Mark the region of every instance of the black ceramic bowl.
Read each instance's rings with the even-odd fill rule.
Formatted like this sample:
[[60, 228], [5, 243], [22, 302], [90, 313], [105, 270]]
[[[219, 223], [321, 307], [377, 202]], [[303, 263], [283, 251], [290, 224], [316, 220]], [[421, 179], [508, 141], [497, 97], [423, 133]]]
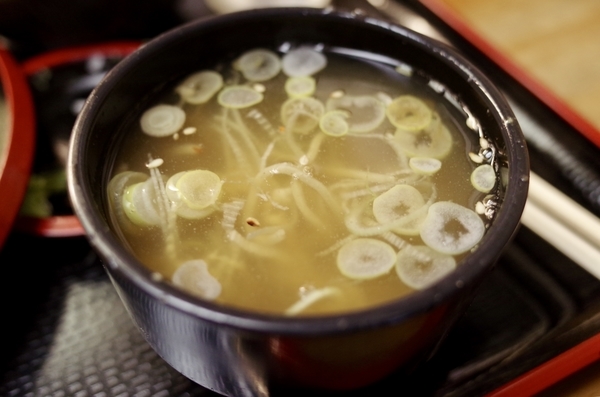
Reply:
[[[93, 246], [104, 260], [105, 267], [130, 314], [151, 346], [172, 366], [197, 383], [223, 394], [234, 396], [267, 395], [273, 386], [305, 387], [323, 389], [352, 389], [372, 383], [397, 370], [408, 371], [429, 356], [473, 296], [474, 290], [489, 271], [517, 229], [527, 194], [529, 165], [525, 142], [515, 118], [506, 101], [486, 77], [452, 49], [406, 29], [380, 20], [316, 9], [264, 9], [227, 15], [190, 23], [168, 32], [151, 41], [118, 64], [92, 93], [77, 120], [72, 136], [68, 168], [69, 191], [74, 208]], [[410, 65], [424, 78], [431, 78], [457, 96], [479, 122], [484, 134], [497, 149], [498, 160], [505, 169], [504, 188], [499, 208], [489, 230], [474, 252], [461, 262], [458, 269], [432, 287], [391, 303], [355, 313], [307, 318], [291, 318], [255, 314], [208, 303], [192, 297], [155, 278], [120, 241], [108, 220], [106, 190], [115, 152], [122, 136], [121, 127], [131, 114], [139, 113], [157, 88], [198, 70], [212, 66], [217, 59], [258, 47], [279, 48], [284, 42], [302, 42], [365, 51], [402, 61]]]

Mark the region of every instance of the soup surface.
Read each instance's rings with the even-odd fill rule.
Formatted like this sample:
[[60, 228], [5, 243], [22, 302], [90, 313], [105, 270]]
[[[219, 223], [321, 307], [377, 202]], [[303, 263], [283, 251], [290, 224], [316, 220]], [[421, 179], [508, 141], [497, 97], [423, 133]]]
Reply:
[[304, 46], [290, 46], [283, 51], [259, 48], [240, 54], [236, 59], [192, 74], [171, 87], [146, 108], [134, 125], [130, 125], [119, 150], [108, 191], [114, 224], [127, 245], [156, 276], [206, 300], [253, 311], [289, 315], [316, 315], [353, 311], [388, 302], [433, 284], [455, 269], [461, 258], [476, 248], [494, 214], [498, 184], [494, 147], [485, 139], [478, 123], [440, 83], [427, 80], [406, 64], [361, 53]]

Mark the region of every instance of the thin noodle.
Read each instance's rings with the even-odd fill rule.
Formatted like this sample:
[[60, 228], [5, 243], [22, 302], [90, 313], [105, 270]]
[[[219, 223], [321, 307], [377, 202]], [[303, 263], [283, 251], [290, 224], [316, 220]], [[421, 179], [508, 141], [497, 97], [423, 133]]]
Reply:
[[281, 174], [285, 174], [298, 179], [312, 188], [319, 193], [328, 205], [338, 213], [338, 206], [335, 200], [326, 186], [316, 179], [307, 174], [295, 166], [289, 163], [277, 163], [266, 168], [259, 173], [256, 177], [261, 177], [269, 175]]
[[254, 133], [248, 128], [240, 114], [239, 110], [235, 109], [229, 110], [233, 116], [233, 127], [239, 134], [242, 140], [243, 140], [255, 161], [258, 163], [260, 157], [260, 153], [257, 147], [257, 142], [254, 142], [252, 138], [256, 138]]
[[236, 159], [242, 163], [242, 167], [240, 167], [246, 174], [250, 174], [252, 169], [252, 165], [246, 154], [243, 150], [239, 144], [233, 137], [230, 133], [228, 127], [228, 123], [226, 115], [228, 114], [226, 107], [222, 121], [222, 132], [227, 142], [228, 146], [230, 146]]
[[350, 241], [356, 239], [357, 237], [358, 236], [352, 234], [350, 235], [349, 235], [344, 238], [337, 241], [333, 245], [326, 249], [317, 253], [318, 254], [315, 255], [319, 257], [328, 255], [336, 251], [344, 245]]
[[236, 244], [243, 250], [247, 252], [258, 256], [270, 258], [275, 259], [281, 256], [281, 252], [250, 241], [243, 237], [240, 233], [235, 230], [230, 230], [227, 235], [230, 240]]
[[275, 145], [275, 141], [273, 141], [269, 143], [269, 144], [261, 157], [259, 168], [259, 171], [262, 171], [266, 166], [269, 157]]
[[176, 247], [178, 239], [178, 232], [176, 226], [176, 213], [171, 207], [171, 203], [168, 197], [165, 189], [165, 185], [162, 180], [161, 174], [157, 168], [151, 168], [150, 172], [154, 187], [154, 188], [158, 195], [158, 204], [161, 222], [161, 228], [165, 237], [166, 249], [167, 252], [170, 257], [175, 258], [176, 256]]
[[325, 135], [324, 133], [318, 132], [313, 138], [310, 143], [308, 151], [306, 155], [309, 163], [313, 162], [316, 158], [319, 153], [321, 145], [324, 139]]
[[293, 180], [291, 184], [292, 193], [296, 204], [298, 208], [304, 217], [310, 222], [319, 227], [323, 227], [324, 225], [322, 221], [310, 208], [307, 204], [305, 200], [304, 194], [301, 186], [297, 181]]
[[252, 109], [247, 115], [247, 117], [251, 118], [257, 121], [260, 127], [268, 133], [271, 138], [277, 137], [277, 133], [274, 127], [262, 113], [256, 109]]

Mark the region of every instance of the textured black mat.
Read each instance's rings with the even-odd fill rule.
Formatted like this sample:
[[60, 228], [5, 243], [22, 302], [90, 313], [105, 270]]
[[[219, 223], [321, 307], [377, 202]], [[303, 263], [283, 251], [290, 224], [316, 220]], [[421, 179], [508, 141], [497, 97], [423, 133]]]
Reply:
[[[53, 240], [13, 234], [0, 254], [4, 274], [0, 297], [5, 336], [0, 344], [0, 396], [182, 396], [215, 395], [181, 376], [153, 352], [131, 321], [96, 256], [83, 238]], [[557, 254], [555, 258], [564, 260], [557, 274], [552, 274], [522, 251], [521, 244], [537, 248], [536, 252], [547, 252], [549, 247], [526, 230], [522, 230], [496, 268], [481, 287], [474, 301], [431, 361], [409, 379], [394, 375], [379, 384], [348, 395], [394, 395], [407, 387], [419, 395], [472, 396], [488, 392], [592, 335], [600, 329], [600, 321], [594, 319], [600, 283]], [[571, 289], [585, 292], [578, 295], [570, 294]]]

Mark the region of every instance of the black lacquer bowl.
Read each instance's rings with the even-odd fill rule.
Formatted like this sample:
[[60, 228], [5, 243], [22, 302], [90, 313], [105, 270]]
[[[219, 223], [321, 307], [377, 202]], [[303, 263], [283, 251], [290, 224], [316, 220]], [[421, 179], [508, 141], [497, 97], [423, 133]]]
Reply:
[[[529, 165], [525, 141], [513, 114], [506, 101], [490, 81], [454, 50], [400, 26], [358, 15], [316, 9], [281, 8], [248, 11], [192, 22], [159, 36], [120, 62], [94, 90], [79, 115], [72, 134], [68, 167], [69, 192], [74, 208], [92, 245], [102, 257], [105, 267], [126, 307], [150, 345], [174, 368], [201, 385], [229, 396], [266, 395], [281, 387], [325, 389], [353, 389], [375, 382], [396, 371], [409, 371], [428, 358], [472, 298], [475, 289], [490, 270], [518, 227], [527, 194]], [[259, 315], [205, 302], [192, 297], [153, 277], [119, 239], [109, 220], [106, 189], [116, 150], [122, 137], [122, 125], [133, 114], [139, 114], [159, 88], [194, 71], [209, 68], [219, 59], [256, 47], [277, 48], [287, 42], [298, 42], [370, 52], [408, 64], [424, 79], [431, 79], [431, 87], [443, 88], [439, 94], [452, 93], [479, 123], [482, 132], [497, 150], [497, 162], [503, 170], [500, 204], [491, 226], [476, 249], [461, 262], [457, 270], [427, 289], [385, 305], [350, 314], [299, 318]]]

